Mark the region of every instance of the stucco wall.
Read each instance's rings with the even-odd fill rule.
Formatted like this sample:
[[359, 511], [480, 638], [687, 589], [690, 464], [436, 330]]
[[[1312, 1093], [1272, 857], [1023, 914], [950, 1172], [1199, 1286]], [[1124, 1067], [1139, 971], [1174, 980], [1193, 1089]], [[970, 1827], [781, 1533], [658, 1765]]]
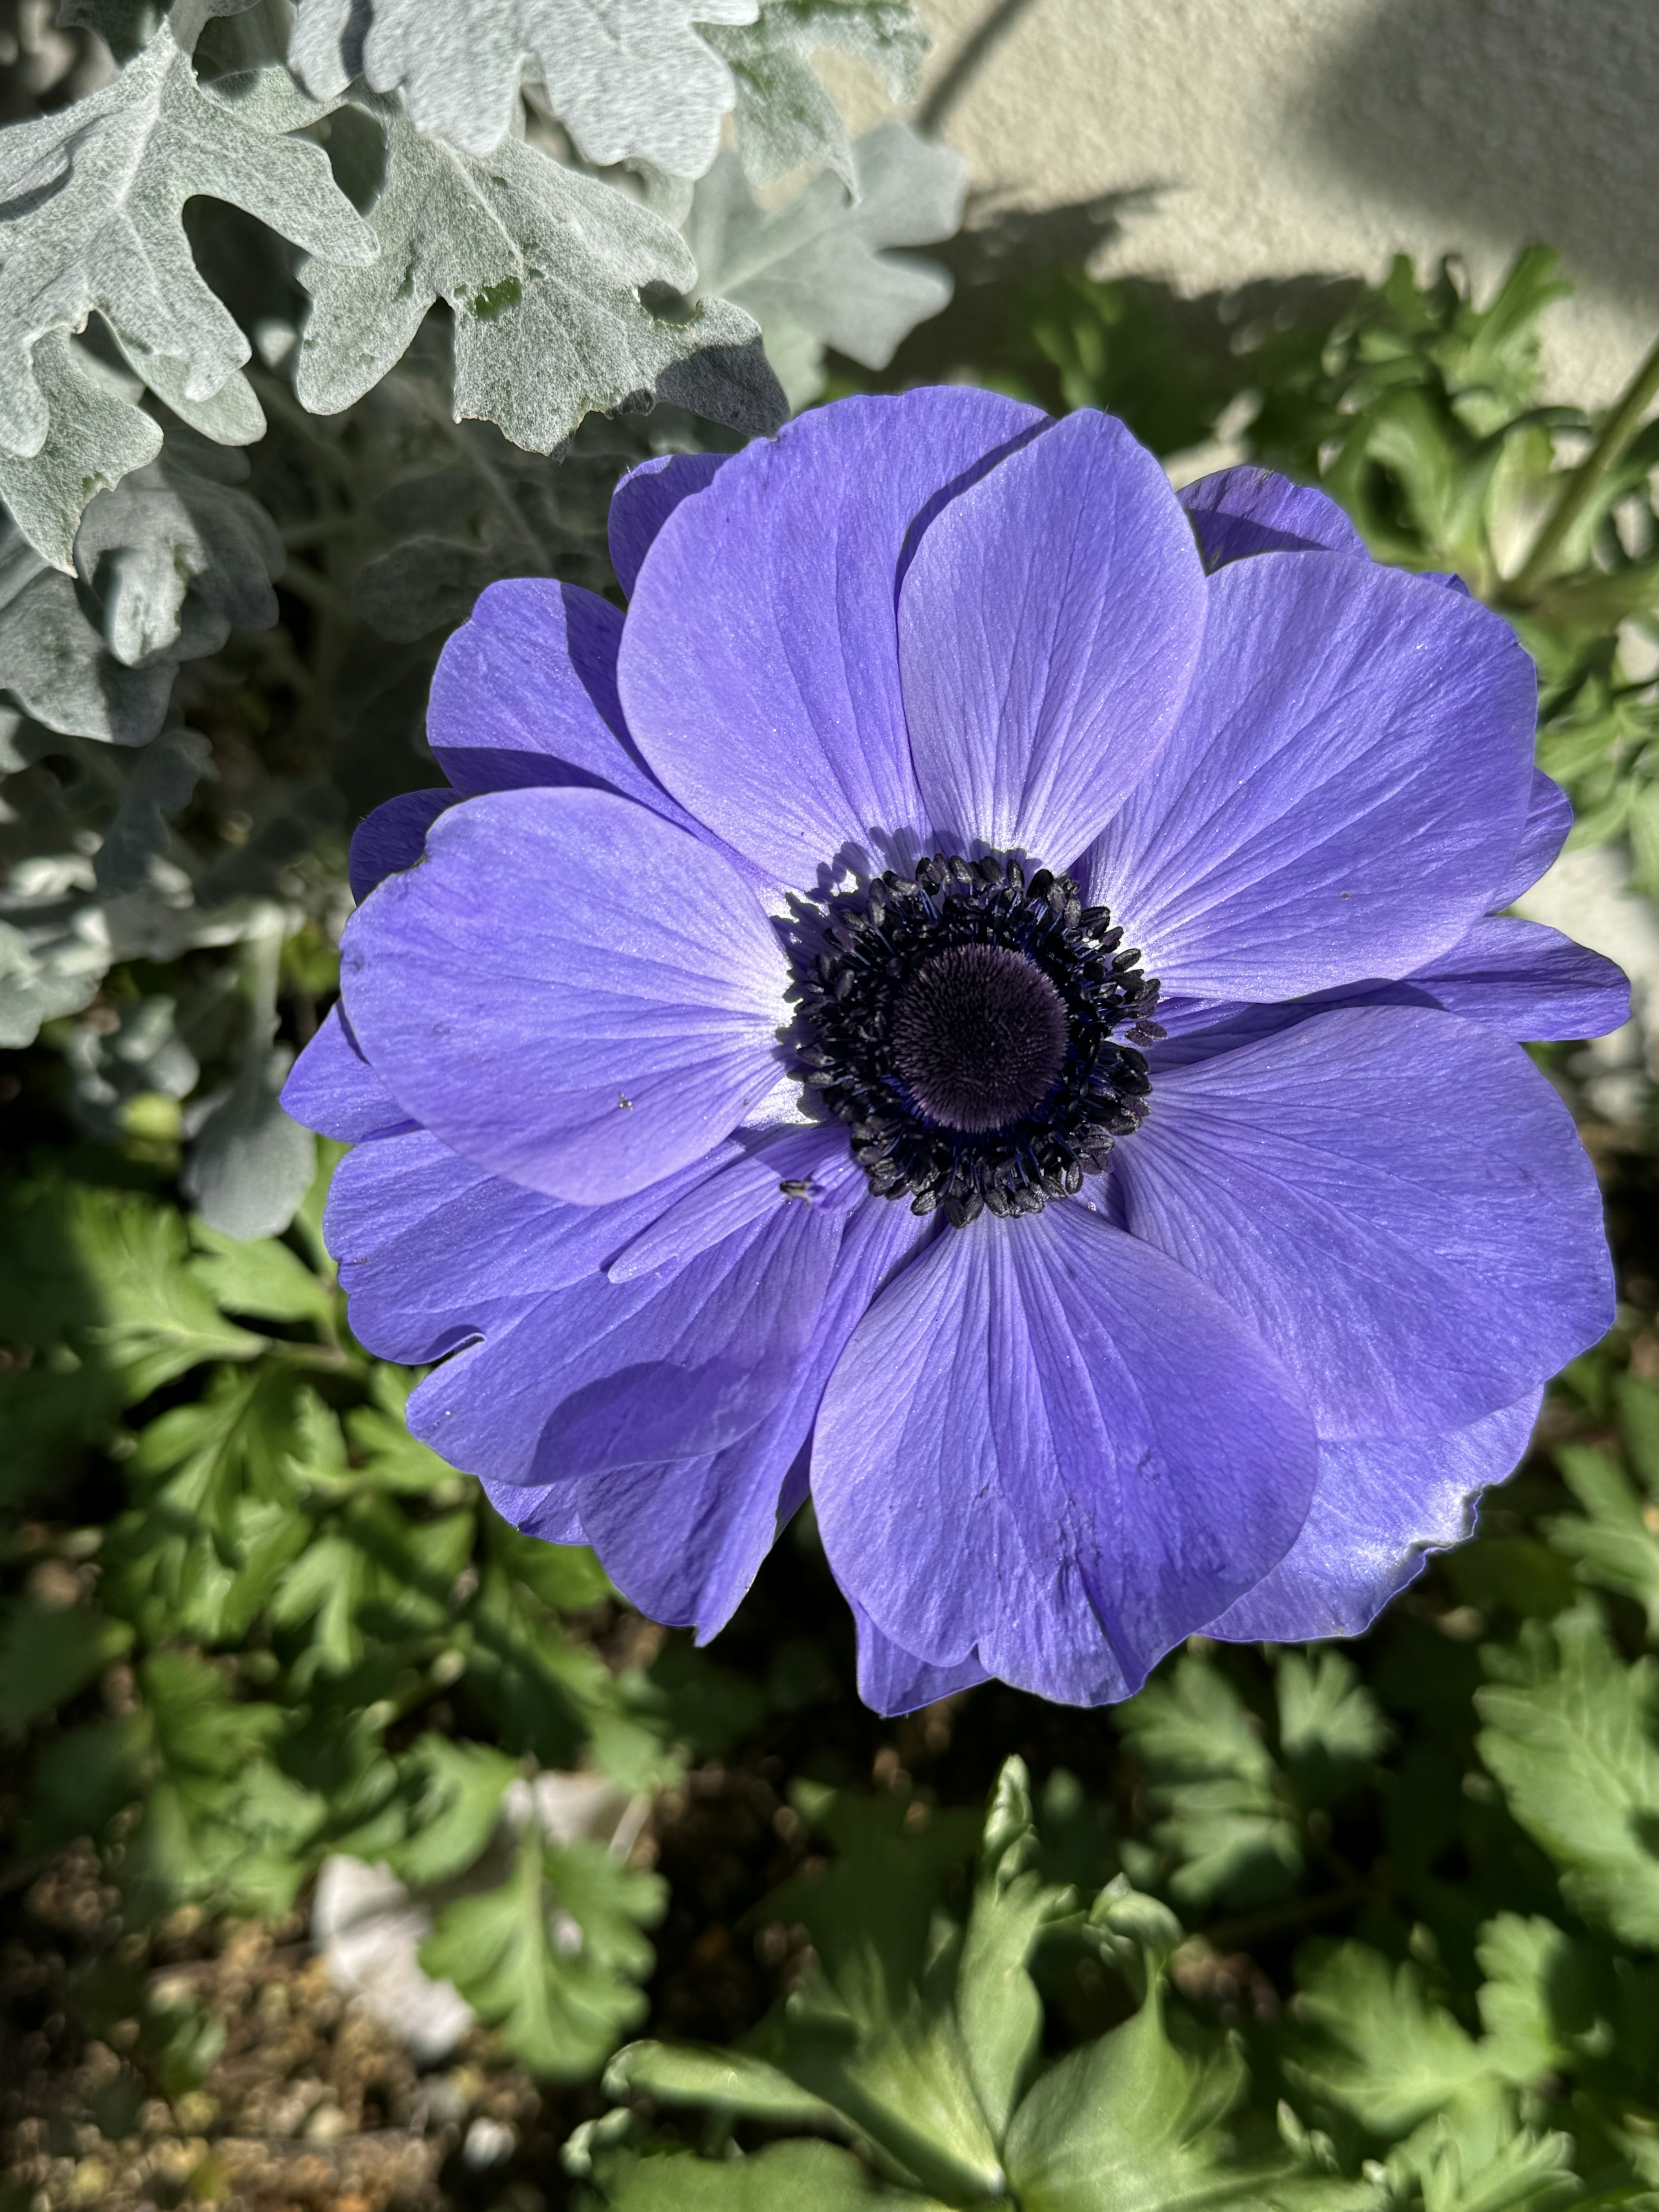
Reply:
[[[1053, 205], [1134, 186], [1162, 186], [1156, 208], [1133, 216], [1105, 265], [1166, 277], [1188, 292], [1308, 272], [1377, 274], [1401, 248], [1424, 262], [1460, 249], [1484, 283], [1522, 242], [1541, 237], [1561, 249], [1579, 295], [1553, 314], [1547, 370], [1556, 394], [1593, 402], [1609, 396], [1659, 329], [1659, 0], [1028, 0], [944, 120], [944, 135], [967, 155], [978, 185], [1008, 190], [1026, 205]], [[937, 38], [929, 77], [935, 82], [994, 0], [920, 0]]]

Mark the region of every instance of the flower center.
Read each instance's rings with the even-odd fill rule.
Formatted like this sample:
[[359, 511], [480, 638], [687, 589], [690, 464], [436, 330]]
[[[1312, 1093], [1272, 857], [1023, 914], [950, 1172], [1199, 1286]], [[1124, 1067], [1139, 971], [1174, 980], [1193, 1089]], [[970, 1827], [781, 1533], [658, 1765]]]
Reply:
[[1085, 908], [1073, 881], [1040, 869], [1028, 880], [1018, 860], [938, 855], [921, 862], [911, 879], [890, 872], [821, 913], [819, 927], [797, 953], [798, 1058], [828, 1109], [848, 1126], [852, 1149], [877, 1194], [908, 1198], [918, 1214], [940, 1208], [960, 1227], [987, 1209], [999, 1215], [1037, 1212], [1103, 1170], [1115, 1139], [1139, 1127], [1151, 1086], [1140, 1046], [1164, 1034], [1152, 1018], [1159, 992], [1104, 906]]
[[1015, 950], [995, 944], [973, 943], [947, 949], [925, 962], [897, 995], [891, 1022], [893, 1062], [919, 1108], [947, 1130], [969, 1133], [1000, 1130], [1039, 1105], [1061, 1071], [1070, 1036], [1066, 1004], [1043, 971]]

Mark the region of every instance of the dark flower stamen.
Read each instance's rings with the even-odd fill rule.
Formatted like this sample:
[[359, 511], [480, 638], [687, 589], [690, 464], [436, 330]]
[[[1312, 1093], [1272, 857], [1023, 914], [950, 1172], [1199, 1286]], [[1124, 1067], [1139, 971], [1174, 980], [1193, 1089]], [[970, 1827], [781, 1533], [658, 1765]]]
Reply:
[[796, 997], [802, 1016], [799, 1056], [829, 1110], [849, 1126], [853, 1151], [876, 1194], [908, 1198], [921, 1214], [940, 1208], [960, 1227], [986, 1209], [1002, 1216], [1037, 1212], [1103, 1169], [1115, 1139], [1139, 1126], [1150, 1087], [1146, 1060], [1136, 1048], [1164, 1034], [1152, 1018], [1159, 991], [1104, 907], [1085, 908], [1073, 881], [1041, 869], [1027, 881], [1020, 861], [935, 855], [906, 879], [890, 871], [854, 898], [830, 905], [821, 932], [797, 956]]

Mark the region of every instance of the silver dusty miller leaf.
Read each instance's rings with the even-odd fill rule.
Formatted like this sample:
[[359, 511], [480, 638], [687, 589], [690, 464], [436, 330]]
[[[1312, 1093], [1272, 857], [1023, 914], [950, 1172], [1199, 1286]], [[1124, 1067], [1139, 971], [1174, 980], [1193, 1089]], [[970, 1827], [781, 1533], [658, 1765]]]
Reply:
[[841, 112], [817, 74], [811, 58], [815, 52], [831, 47], [850, 53], [878, 70], [894, 101], [908, 106], [916, 95], [921, 65], [932, 41], [908, 0], [765, 0], [753, 24], [709, 30], [707, 39], [731, 67], [737, 86], [736, 120], [738, 151], [750, 181], [762, 185], [805, 163], [831, 169], [850, 190], [856, 186], [852, 146]]
[[386, 176], [369, 218], [381, 247], [378, 263], [361, 273], [311, 262], [301, 272], [314, 303], [304, 331], [295, 384], [301, 402], [313, 413], [334, 414], [362, 398], [401, 357], [433, 301], [441, 296], [454, 312], [454, 416], [495, 422], [519, 447], [543, 453], [559, 447], [586, 414], [660, 395], [720, 415], [719, 376], [700, 398], [686, 396], [686, 382], [712, 355], [730, 371], [724, 418], [741, 428], [772, 428], [763, 389], [755, 404], [756, 379], [765, 379], [756, 325], [741, 310], [719, 300], [674, 321], [653, 314], [639, 296], [653, 286], [677, 296], [696, 283], [696, 265], [679, 235], [624, 191], [562, 167], [521, 140], [506, 140], [488, 160], [476, 161], [416, 129], [394, 98], [362, 97], [386, 131]]
[[159, 455], [91, 500], [73, 544], [76, 582], [57, 574], [0, 514], [0, 684], [35, 720], [63, 734], [129, 745], [145, 744], [162, 725], [177, 664], [218, 651], [233, 629], [269, 628], [278, 614], [272, 583], [285, 559], [280, 535], [264, 509], [236, 483], [248, 469], [241, 454], [221, 451], [175, 428]]
[[76, 542], [74, 559], [83, 585], [101, 611], [103, 641], [124, 666], [137, 667], [159, 656], [176, 661], [200, 658], [220, 650], [233, 629], [268, 629], [278, 617], [273, 584], [286, 559], [280, 533], [260, 503], [238, 487], [249, 471], [240, 453], [223, 452], [174, 430], [157, 459], [130, 474], [89, 505]]
[[960, 225], [967, 185], [966, 166], [951, 149], [923, 140], [902, 124], [890, 122], [864, 135], [853, 149], [858, 198], [851, 197], [834, 174], [822, 173], [775, 213], [762, 210], [748, 190], [739, 158], [729, 149], [697, 187], [687, 229], [704, 291], [718, 291], [752, 313], [763, 330], [767, 352], [793, 406], [804, 405], [822, 388], [823, 349], [831, 345], [868, 368], [882, 368], [913, 326], [941, 309], [951, 295], [951, 278], [939, 266], [885, 251], [949, 239]]
[[161, 445], [161, 428], [136, 404], [137, 386], [108, 368], [62, 330], [43, 336], [34, 350], [33, 370], [51, 412], [46, 441], [33, 455], [23, 459], [0, 447], [0, 496], [22, 533], [51, 566], [73, 574], [75, 534], [88, 502], [155, 458]]
[[[155, 375], [157, 390], [191, 406], [210, 401], [237, 377], [251, 349], [240, 329], [198, 273], [180, 218], [185, 202], [201, 194], [239, 205], [314, 256], [362, 264], [374, 257], [374, 239], [336, 185], [321, 148], [283, 134], [316, 114], [280, 68], [206, 90], [167, 24], [108, 85], [62, 111], [0, 133], [0, 446], [25, 459], [39, 454], [48, 436], [51, 410], [31, 357], [47, 332], [82, 329], [93, 311], [101, 313], [139, 374], [159, 357], [174, 366]], [[251, 424], [257, 412], [249, 391], [234, 400], [229, 417]]]
[[170, 818], [184, 806], [209, 763], [209, 747], [200, 735], [175, 724], [140, 752], [76, 741], [16, 719], [0, 739], [0, 767], [9, 771], [0, 789], [0, 1048], [15, 1048], [31, 1043], [41, 1022], [78, 1012], [89, 1005], [110, 966], [125, 959], [173, 960], [188, 949], [228, 945], [269, 927], [269, 902], [245, 899], [205, 912], [196, 902], [192, 876], [179, 861], [189, 857], [170, 831]]
[[161, 728], [173, 689], [173, 668], [164, 662], [130, 670], [116, 659], [81, 605], [74, 581], [52, 568], [10, 523], [0, 516], [0, 692], [8, 692], [31, 717], [52, 730], [124, 745], [143, 744]]
[[709, 168], [719, 146], [720, 120], [736, 97], [731, 73], [693, 26], [745, 24], [754, 19], [757, 0], [302, 0], [289, 47], [289, 62], [316, 97], [331, 100], [360, 76], [377, 92], [401, 91], [416, 127], [472, 155], [488, 155], [507, 137], [516, 118], [519, 86], [526, 63], [544, 85], [548, 104], [587, 161], [603, 167], [627, 159], [644, 160], [672, 174], [695, 178]]

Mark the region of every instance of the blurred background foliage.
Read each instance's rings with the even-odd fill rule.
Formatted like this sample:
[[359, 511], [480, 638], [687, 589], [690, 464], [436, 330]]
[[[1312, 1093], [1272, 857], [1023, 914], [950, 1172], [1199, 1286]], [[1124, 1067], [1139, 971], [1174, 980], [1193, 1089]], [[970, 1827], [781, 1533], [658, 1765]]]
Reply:
[[[318, 1226], [334, 1157], [280, 1116], [274, 1091], [333, 994], [349, 828], [379, 799], [435, 780], [421, 722], [436, 650], [492, 578], [533, 572], [613, 589], [602, 530], [611, 484], [646, 453], [741, 439], [684, 398], [588, 416], [551, 457], [453, 412], [450, 313], [434, 309], [399, 362], [344, 412], [312, 414], [295, 395], [295, 256], [235, 209], [192, 203], [191, 246], [257, 349], [246, 380], [267, 428], [242, 453], [145, 398], [160, 446], [77, 518], [69, 574], [27, 540], [15, 474], [0, 569], [0, 1957], [4, 2212], [180, 2203], [740, 2212], [1018, 2203], [1028, 2212], [1255, 2203], [1300, 2212], [1659, 2207], [1659, 1224], [1648, 1092], [1598, 1111], [1574, 1047], [1540, 1054], [1577, 1104], [1605, 1184], [1624, 1299], [1616, 1331], [1555, 1386], [1528, 1464], [1365, 1639], [1297, 1651], [1190, 1644], [1115, 1712], [1074, 1713], [989, 1685], [895, 1723], [856, 1703], [849, 1625], [805, 1514], [709, 1652], [633, 1614], [590, 1554], [525, 1540], [401, 1425], [411, 1381], [353, 1343]], [[926, 141], [838, 147], [820, 116], [819, 173], [764, 206], [724, 155], [684, 221], [800, 401], [947, 377], [1120, 415], [1182, 475], [1250, 457], [1329, 489], [1382, 560], [1458, 575], [1515, 622], [1540, 670], [1540, 760], [1573, 794], [1578, 843], [1627, 845], [1637, 883], [1659, 891], [1659, 555], [1650, 371], [1604, 418], [1538, 400], [1538, 319], [1563, 289], [1542, 246], [1477, 301], [1455, 266], [1194, 300], [1087, 272], [1114, 210], [1042, 222], [983, 207], [870, 318], [871, 268], [917, 236], [882, 198], [931, 176], [936, 240], [957, 221]], [[323, 1899], [346, 1869], [380, 1869], [408, 1949], [457, 2008], [447, 2042], [349, 1993]], [[759, 116], [792, 37], [904, 46], [908, 9], [856, 0], [770, 0], [776, 51], [747, 56]], [[358, 108], [327, 145], [343, 189], [372, 209], [376, 143]], [[140, 42], [160, 12], [76, 3], [64, 50], [84, 65], [89, 20]], [[74, 74], [11, 90], [12, 112], [58, 112]]]

